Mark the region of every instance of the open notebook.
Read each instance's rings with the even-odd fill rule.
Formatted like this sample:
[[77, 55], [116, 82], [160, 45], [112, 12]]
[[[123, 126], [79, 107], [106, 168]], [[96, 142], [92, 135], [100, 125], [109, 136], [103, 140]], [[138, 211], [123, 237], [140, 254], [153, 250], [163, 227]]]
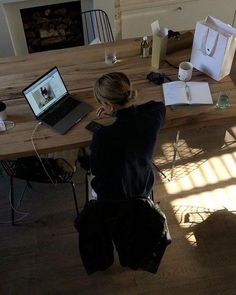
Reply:
[[188, 82], [178, 81], [175, 81], [171, 82], [165, 83], [161, 86], [163, 86], [163, 91], [165, 103], [166, 106], [171, 105], [195, 104], [213, 104], [212, 98], [209, 86], [210, 85], [206, 82]]

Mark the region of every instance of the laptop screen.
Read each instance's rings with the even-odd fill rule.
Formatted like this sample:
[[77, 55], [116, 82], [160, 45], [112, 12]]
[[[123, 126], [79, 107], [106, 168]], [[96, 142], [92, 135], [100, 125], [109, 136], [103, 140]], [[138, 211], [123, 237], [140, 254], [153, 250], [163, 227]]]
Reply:
[[37, 117], [41, 115], [48, 109], [57, 102], [64, 96], [68, 93], [68, 92], [58, 70], [55, 66], [54, 68], [41, 77], [35, 82], [25, 89], [23, 90], [23, 94], [24, 94], [34, 113]]

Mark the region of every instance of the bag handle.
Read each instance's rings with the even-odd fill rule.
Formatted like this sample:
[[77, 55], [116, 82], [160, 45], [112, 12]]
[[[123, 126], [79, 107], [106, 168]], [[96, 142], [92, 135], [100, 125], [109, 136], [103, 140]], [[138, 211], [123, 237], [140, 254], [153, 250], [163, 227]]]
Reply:
[[219, 33], [212, 29], [208, 28], [206, 28], [206, 30], [204, 34], [202, 39], [201, 50], [204, 55], [207, 55], [212, 57], [214, 55], [216, 48], [219, 36]]

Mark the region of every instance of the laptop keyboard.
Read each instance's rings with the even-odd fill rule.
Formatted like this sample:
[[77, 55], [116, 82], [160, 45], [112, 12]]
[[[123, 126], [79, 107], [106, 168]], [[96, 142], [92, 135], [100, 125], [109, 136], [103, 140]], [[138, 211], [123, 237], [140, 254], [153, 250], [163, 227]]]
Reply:
[[79, 104], [80, 104], [80, 102], [72, 98], [68, 98], [63, 102], [50, 113], [46, 116], [43, 119], [44, 122], [52, 126], [54, 125], [68, 114], [73, 109]]

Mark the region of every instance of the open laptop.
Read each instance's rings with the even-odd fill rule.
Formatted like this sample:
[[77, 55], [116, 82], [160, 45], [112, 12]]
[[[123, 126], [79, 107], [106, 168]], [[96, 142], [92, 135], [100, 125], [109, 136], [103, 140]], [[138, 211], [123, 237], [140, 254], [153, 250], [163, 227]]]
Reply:
[[57, 67], [54, 67], [22, 91], [33, 112], [37, 119], [47, 126], [51, 128], [62, 135], [66, 132], [84, 116], [90, 111], [93, 110], [91, 106], [72, 97], [69, 93], [61, 76]]

